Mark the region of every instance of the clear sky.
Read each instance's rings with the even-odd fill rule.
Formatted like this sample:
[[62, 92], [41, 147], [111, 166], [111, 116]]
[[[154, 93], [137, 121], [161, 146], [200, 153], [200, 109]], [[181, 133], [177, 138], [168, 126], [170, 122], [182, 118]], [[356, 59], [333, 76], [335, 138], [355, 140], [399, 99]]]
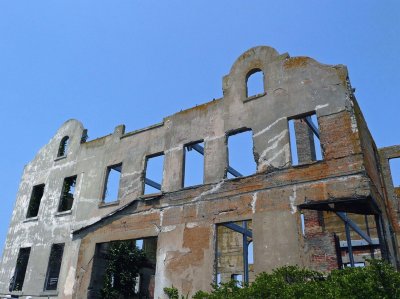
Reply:
[[278, 1], [222, 0], [218, 1], [132, 0], [107, 1], [99, 0], [44, 0], [27, 1], [1, 0], [0, 5], [0, 125], [1, 131], [0, 166], [0, 255], [3, 248], [23, 168], [49, 140], [64, 121], [74, 118], [83, 122], [91, 139], [111, 133], [118, 124], [125, 124], [128, 132], [162, 121], [163, 117], [222, 96], [222, 79], [238, 56], [246, 50], [256, 45], [270, 45], [282, 53], [287, 52], [292, 56], [309, 56], [325, 64], [344, 64], [348, 66], [351, 81], [370, 129], [379, 147], [400, 144], [399, 122], [400, 52], [400, 1], [348, 1], [340, 0]]

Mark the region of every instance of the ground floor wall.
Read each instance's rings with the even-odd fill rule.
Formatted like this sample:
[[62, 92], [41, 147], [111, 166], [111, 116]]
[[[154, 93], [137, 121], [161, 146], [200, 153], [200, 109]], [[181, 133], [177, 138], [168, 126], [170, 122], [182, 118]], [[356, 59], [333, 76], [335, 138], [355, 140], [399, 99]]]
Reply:
[[[175, 200], [169, 200], [169, 204], [164, 206], [161, 198], [149, 198], [140, 205], [133, 205], [116, 214], [84, 232], [77, 234], [75, 238], [82, 238], [79, 254], [75, 282], [74, 298], [86, 298], [91, 281], [93, 262], [96, 244], [118, 240], [137, 239], [157, 237], [157, 245], [154, 298], [165, 298], [163, 288], [174, 286], [184, 295], [192, 296], [197, 290], [210, 290], [212, 283], [216, 282], [219, 260], [218, 249], [218, 237], [217, 228], [224, 223], [239, 223], [245, 220], [250, 220], [253, 246], [253, 263], [250, 267], [250, 279], [261, 272], [270, 271], [283, 265], [297, 265], [321, 271], [329, 271], [338, 267], [337, 252], [335, 246], [334, 231], [329, 230], [318, 219], [318, 211], [303, 212], [297, 206], [304, 201], [304, 196], [309, 193], [314, 182], [298, 185], [252, 191], [238, 184], [236, 190], [231, 190], [231, 195], [209, 198], [213, 193], [221, 191], [221, 183], [198, 195], [196, 189], [184, 191], [192, 193], [192, 197], [183, 199], [175, 194]], [[344, 195], [346, 187], [352, 193], [345, 179], [335, 179], [317, 183], [326, 189], [331, 184], [335, 185], [337, 191]], [[241, 260], [237, 258], [238, 248], [227, 261], [232, 269], [240, 267]], [[231, 238], [230, 243], [235, 242], [235, 238]], [[238, 240], [239, 250], [241, 245]]]

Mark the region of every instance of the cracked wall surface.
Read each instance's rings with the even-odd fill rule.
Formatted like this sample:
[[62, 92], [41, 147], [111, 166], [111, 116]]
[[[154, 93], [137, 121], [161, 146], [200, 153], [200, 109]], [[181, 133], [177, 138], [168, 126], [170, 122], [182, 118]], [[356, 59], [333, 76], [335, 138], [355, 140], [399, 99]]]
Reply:
[[[24, 169], [0, 268], [0, 293], [7, 294], [10, 279], [13, 275], [19, 248], [32, 247], [23, 289], [24, 294], [62, 298], [86, 298], [90, 283], [96, 244], [110, 241], [157, 237], [155, 288], [155, 298], [164, 298], [163, 288], [173, 285], [189, 296], [199, 289], [208, 290], [216, 275], [216, 227], [220, 223], [251, 220], [254, 246], [254, 262], [252, 275], [284, 265], [300, 265], [327, 272], [338, 267], [333, 233], [338, 232], [336, 219], [326, 226], [316, 221], [316, 211], [342, 211], [359, 214], [380, 215], [382, 223], [381, 245], [386, 258], [394, 264], [398, 263], [397, 233], [398, 229], [398, 202], [393, 187], [388, 187], [390, 177], [385, 170], [385, 160], [392, 151], [377, 149], [369, 132], [350, 86], [346, 67], [342, 65], [324, 65], [308, 57], [291, 57], [287, 54], [280, 54], [273, 48], [262, 46], [245, 51], [234, 63], [228, 75], [223, 78], [223, 97], [164, 118], [161, 123], [132, 132], [126, 132], [123, 125], [117, 126], [112, 134], [86, 142], [84, 126], [77, 120], [66, 121], [49, 142]], [[231, 132], [252, 129], [254, 156], [258, 170], [251, 176], [227, 179], [227, 138]], [[323, 160], [310, 159], [311, 151], [305, 145], [300, 148], [300, 164], [293, 167], [288, 120], [313, 114], [317, 116]], [[185, 145], [200, 140], [204, 140], [204, 176], [202, 185], [183, 188]], [[165, 154], [161, 192], [144, 196], [144, 174], [147, 157], [160, 153]], [[43, 292], [50, 249], [53, 243], [65, 243], [65, 247], [57, 292]], [[108, 166], [122, 163], [118, 197], [113, 203], [103, 203], [103, 196]], [[65, 212], [57, 212], [63, 180], [75, 174], [77, 178], [72, 209]], [[246, 77], [257, 68], [264, 73], [264, 93], [247, 98]], [[37, 217], [26, 219], [27, 208], [33, 186], [45, 183], [44, 193]], [[71, 137], [66, 156], [56, 157], [63, 136]], [[298, 124], [299, 139], [310, 140], [310, 133]], [[305, 211], [305, 229], [303, 234], [301, 214]]]

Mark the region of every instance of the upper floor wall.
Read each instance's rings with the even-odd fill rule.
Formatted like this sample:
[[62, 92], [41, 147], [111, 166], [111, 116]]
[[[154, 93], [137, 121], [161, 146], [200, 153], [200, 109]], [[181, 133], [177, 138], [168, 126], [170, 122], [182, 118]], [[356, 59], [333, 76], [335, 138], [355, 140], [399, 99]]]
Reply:
[[[227, 149], [227, 136], [235, 132], [248, 129], [253, 130], [254, 158], [257, 165], [257, 173], [291, 166], [290, 141], [288, 119], [315, 113], [318, 119], [342, 111], [351, 111], [350, 93], [347, 83], [347, 69], [343, 66], [333, 66], [323, 65], [310, 58], [304, 57], [290, 58], [288, 54], [281, 55], [273, 48], [263, 46], [253, 48], [242, 54], [233, 65], [229, 74], [223, 78], [223, 98], [177, 113], [164, 119], [162, 123], [137, 131], [125, 133], [124, 126], [117, 126], [114, 133], [88, 142], [84, 142], [85, 131], [81, 123], [75, 120], [65, 122], [48, 144], [41, 149], [35, 158], [25, 169], [18, 200], [27, 204], [30, 194], [29, 189], [38, 184], [46, 184], [43, 202], [47, 209], [38, 213], [56, 213], [61, 190], [63, 178], [77, 175], [76, 191], [79, 198], [79, 210], [72, 208], [72, 212], [77, 220], [85, 221], [89, 217], [94, 217], [109, 211], [113, 206], [101, 204], [103, 196], [108, 166], [122, 164], [117, 204], [128, 202], [143, 194], [146, 157], [162, 153], [165, 155], [162, 185], [162, 191], [169, 192], [183, 188], [185, 145], [198, 141], [204, 141], [204, 184], [218, 182], [226, 177], [228, 164]], [[259, 94], [247, 96], [247, 79], [255, 72], [262, 72], [264, 90]], [[330, 153], [339, 150], [334, 143], [321, 144], [326, 159]], [[69, 137], [65, 154], [60, 156], [60, 147], [65, 136]], [[349, 120], [352, 124], [352, 133], [358, 132], [355, 118]], [[26, 211], [21, 211], [21, 218], [25, 216]], [[337, 136], [345, 140], [349, 136]], [[358, 150], [355, 145], [354, 152]]]

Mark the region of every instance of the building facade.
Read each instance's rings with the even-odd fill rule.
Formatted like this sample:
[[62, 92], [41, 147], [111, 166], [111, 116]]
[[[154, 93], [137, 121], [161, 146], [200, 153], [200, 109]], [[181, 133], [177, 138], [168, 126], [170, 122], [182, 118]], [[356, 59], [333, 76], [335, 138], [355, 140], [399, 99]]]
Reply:
[[[393, 186], [388, 159], [400, 157], [400, 146], [377, 149], [353, 93], [345, 65], [323, 65], [308, 57], [291, 57], [265, 45], [248, 50], [238, 58], [222, 81], [223, 97], [167, 117], [161, 123], [135, 131], [126, 133], [123, 125], [117, 126], [112, 134], [89, 141], [82, 123], [73, 119], [65, 122], [50, 141], [24, 169], [0, 267], [0, 295], [13, 294], [22, 298], [100, 298], [108, 261], [109, 249], [121, 239], [146, 251], [147, 263], [141, 268], [133, 298], [165, 298], [162, 288], [175, 286], [184, 294], [192, 295], [198, 290], [210, 290], [210, 283], [230, 280], [252, 281], [257, 274], [284, 265], [298, 265], [322, 271], [365, 264], [365, 258], [384, 258], [397, 267], [399, 263], [398, 235], [399, 189]], [[251, 134], [253, 153], [248, 153], [256, 163], [254, 173], [243, 175], [232, 163], [229, 139], [245, 133]], [[154, 158], [163, 160], [159, 182], [149, 176], [149, 166]], [[248, 84], [258, 74], [264, 87], [253, 95]], [[202, 182], [192, 186], [188, 178], [191, 172], [202, 172]], [[188, 161], [191, 154], [197, 154], [202, 163], [191, 169]]]

